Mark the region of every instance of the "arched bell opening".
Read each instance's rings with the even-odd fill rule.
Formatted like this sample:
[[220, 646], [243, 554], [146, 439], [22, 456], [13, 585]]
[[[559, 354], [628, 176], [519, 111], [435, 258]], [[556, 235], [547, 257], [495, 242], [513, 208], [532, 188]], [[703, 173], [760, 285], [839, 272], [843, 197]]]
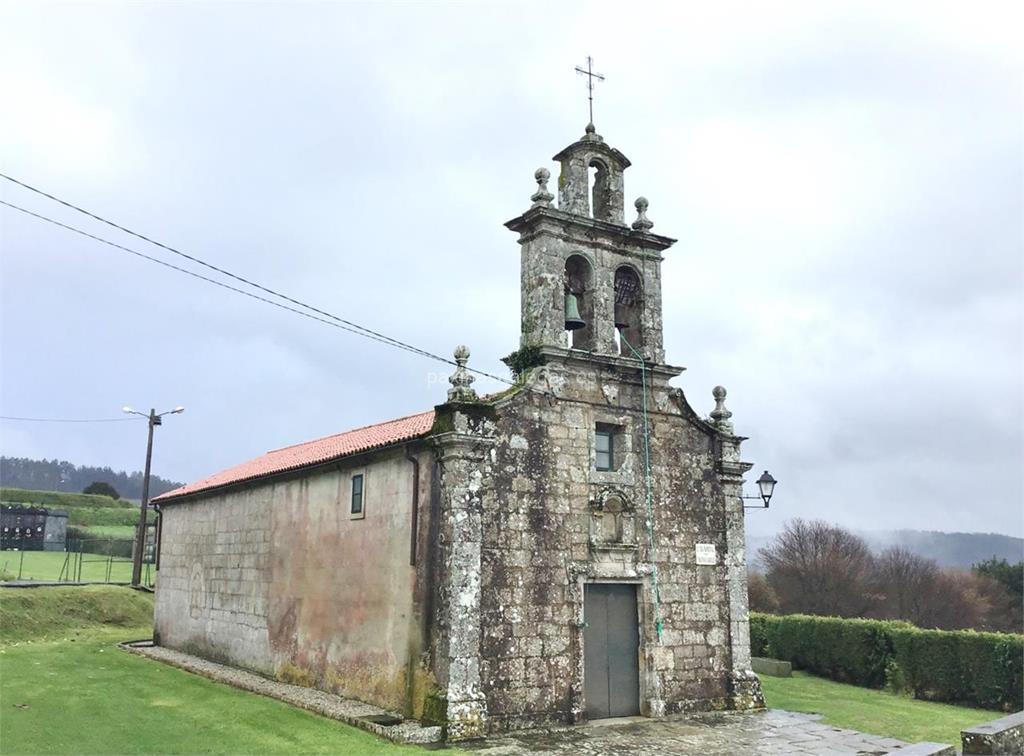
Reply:
[[588, 163], [588, 174], [589, 196], [591, 212], [591, 217], [602, 220], [611, 220], [610, 215], [611, 211], [610, 206], [611, 187], [610, 172], [608, 166], [601, 160], [594, 158]]
[[568, 333], [567, 343], [570, 348], [585, 350], [594, 350], [594, 306], [592, 286], [593, 275], [589, 261], [583, 255], [573, 254], [566, 261], [564, 271], [564, 292], [565, 328]]
[[614, 289], [615, 299], [614, 312], [615, 326], [620, 355], [635, 357], [633, 350], [642, 353], [643, 341], [642, 318], [642, 307], [643, 295], [641, 279], [636, 270], [630, 266], [624, 265], [615, 270]]

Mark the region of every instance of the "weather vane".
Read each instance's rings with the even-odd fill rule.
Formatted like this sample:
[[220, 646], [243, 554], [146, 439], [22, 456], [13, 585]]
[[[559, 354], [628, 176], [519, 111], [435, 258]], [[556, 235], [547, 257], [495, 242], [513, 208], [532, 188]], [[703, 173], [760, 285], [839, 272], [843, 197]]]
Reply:
[[587, 56], [587, 65], [585, 69], [578, 65], [574, 70], [578, 73], [588, 77], [587, 83], [590, 123], [593, 126], [593, 100], [594, 80], [604, 81], [605, 77], [598, 73], [592, 71], [592, 58]]

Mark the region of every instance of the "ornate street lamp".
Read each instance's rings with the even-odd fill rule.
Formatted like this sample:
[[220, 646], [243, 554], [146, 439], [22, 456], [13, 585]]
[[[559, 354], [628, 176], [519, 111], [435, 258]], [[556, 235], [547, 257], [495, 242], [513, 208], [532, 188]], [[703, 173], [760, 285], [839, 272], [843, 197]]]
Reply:
[[747, 508], [768, 508], [770, 500], [773, 494], [775, 486], [777, 482], [766, 469], [756, 482], [759, 490], [759, 496], [741, 496], [741, 499], [748, 500], [755, 500], [759, 499], [763, 501], [763, 506], [753, 506], [743, 505]]

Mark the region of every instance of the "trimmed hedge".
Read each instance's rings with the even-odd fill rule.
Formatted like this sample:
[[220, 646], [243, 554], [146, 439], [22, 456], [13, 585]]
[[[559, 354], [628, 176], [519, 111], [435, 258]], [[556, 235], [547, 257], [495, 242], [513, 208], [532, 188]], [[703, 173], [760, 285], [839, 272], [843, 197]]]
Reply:
[[1019, 710], [1024, 702], [1024, 663], [1024, 635], [965, 631], [915, 630], [899, 630], [893, 633], [895, 659], [907, 688], [918, 698], [939, 701], [967, 701], [983, 707]]
[[886, 685], [909, 690], [918, 698], [1018, 711], [1024, 702], [1024, 636], [1013, 634], [923, 630], [902, 622], [795, 615], [780, 616], [751, 613], [751, 648], [753, 654], [790, 661], [796, 667], [839, 681], [867, 687], [880, 688]]

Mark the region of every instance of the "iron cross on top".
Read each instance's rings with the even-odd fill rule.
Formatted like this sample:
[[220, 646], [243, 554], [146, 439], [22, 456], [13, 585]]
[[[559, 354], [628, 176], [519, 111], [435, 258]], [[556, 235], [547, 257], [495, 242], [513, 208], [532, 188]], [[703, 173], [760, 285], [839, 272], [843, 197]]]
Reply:
[[587, 83], [590, 123], [593, 124], [593, 98], [594, 80], [604, 81], [605, 77], [598, 73], [592, 71], [592, 58], [587, 56], [587, 65], [585, 69], [578, 65], [574, 70], [578, 73], [588, 77]]

